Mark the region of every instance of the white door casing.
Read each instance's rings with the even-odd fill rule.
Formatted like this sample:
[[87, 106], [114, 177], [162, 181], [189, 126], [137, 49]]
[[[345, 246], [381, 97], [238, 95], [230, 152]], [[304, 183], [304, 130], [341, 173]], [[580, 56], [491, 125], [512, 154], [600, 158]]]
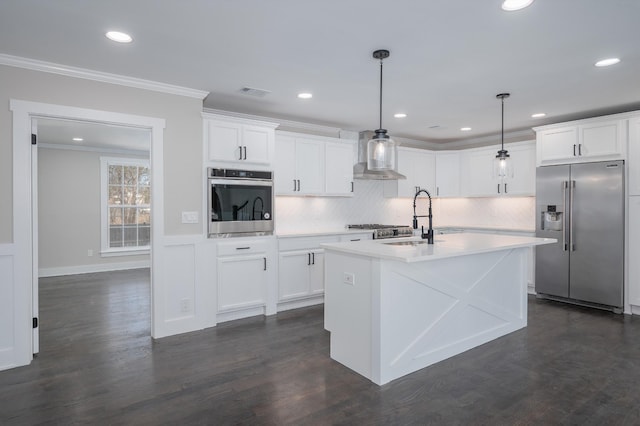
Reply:
[[0, 368], [9, 368], [29, 364], [33, 358], [33, 353], [38, 349], [32, 326], [32, 319], [37, 311], [37, 226], [36, 208], [37, 196], [34, 179], [33, 168], [37, 163], [37, 154], [31, 143], [32, 119], [37, 117], [60, 118], [105, 123], [149, 129], [151, 133], [151, 150], [152, 208], [151, 293], [151, 333], [153, 337], [164, 334], [162, 329], [164, 321], [162, 297], [163, 293], [163, 275], [157, 272], [163, 263], [164, 217], [163, 185], [163, 135], [165, 123], [163, 119], [105, 111], [34, 102], [10, 99], [10, 109], [13, 113], [13, 235], [15, 251], [13, 282], [13, 304], [14, 308], [13, 331], [12, 362]]

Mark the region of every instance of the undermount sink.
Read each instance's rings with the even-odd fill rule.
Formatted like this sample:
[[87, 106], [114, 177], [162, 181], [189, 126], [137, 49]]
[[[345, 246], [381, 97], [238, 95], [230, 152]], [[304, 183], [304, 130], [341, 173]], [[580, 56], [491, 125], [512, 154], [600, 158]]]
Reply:
[[397, 241], [382, 243], [385, 244], [389, 245], [406, 246], [415, 246], [423, 244], [425, 244], [428, 242], [425, 240], [419, 240], [417, 241]]

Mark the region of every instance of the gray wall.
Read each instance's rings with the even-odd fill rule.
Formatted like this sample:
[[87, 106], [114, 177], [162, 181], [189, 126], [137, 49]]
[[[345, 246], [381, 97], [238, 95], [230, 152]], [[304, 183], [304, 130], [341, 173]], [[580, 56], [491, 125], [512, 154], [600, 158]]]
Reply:
[[202, 207], [202, 187], [203, 183], [202, 160], [202, 100], [196, 99], [47, 73], [0, 65], [0, 200], [0, 243], [13, 243], [12, 228], [12, 115], [9, 109], [9, 100], [13, 99], [133, 114], [165, 119], [166, 125], [164, 136], [164, 179], [165, 235], [202, 234], [202, 224], [181, 224], [181, 211], [200, 211]]
[[[38, 150], [38, 206], [39, 266], [41, 270], [45, 268], [67, 268], [118, 263], [148, 261], [149, 255], [105, 257], [100, 257], [101, 241], [101, 199], [100, 156], [123, 157], [118, 154], [43, 148], [41, 146]], [[93, 250], [93, 257], [88, 256], [88, 249]]]

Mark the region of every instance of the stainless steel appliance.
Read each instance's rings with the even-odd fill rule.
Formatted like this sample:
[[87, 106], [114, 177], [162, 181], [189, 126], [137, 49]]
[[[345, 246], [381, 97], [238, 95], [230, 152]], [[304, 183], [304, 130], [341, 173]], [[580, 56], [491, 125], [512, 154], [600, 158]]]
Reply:
[[536, 247], [536, 275], [535, 280], [536, 292], [544, 297], [556, 298], [570, 302], [611, 309], [620, 313], [623, 306], [624, 260], [624, 161], [611, 161], [566, 165], [537, 167], [536, 197], [537, 213], [536, 236], [556, 238], [558, 243]]
[[273, 179], [272, 172], [229, 169], [207, 168], [208, 182], [208, 233], [210, 237], [254, 235], [269, 235], [273, 233], [274, 225], [273, 208], [274, 202]]
[[413, 235], [413, 231], [411, 227], [408, 226], [396, 225], [368, 224], [358, 224], [354, 225], [347, 225], [348, 229], [371, 230], [373, 234], [373, 239], [394, 238], [409, 237]]

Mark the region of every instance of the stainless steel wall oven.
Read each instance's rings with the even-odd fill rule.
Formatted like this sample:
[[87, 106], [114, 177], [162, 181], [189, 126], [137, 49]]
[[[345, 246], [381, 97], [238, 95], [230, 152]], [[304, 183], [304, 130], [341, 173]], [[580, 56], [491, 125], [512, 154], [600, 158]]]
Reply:
[[274, 207], [273, 173], [269, 171], [256, 171], [229, 169], [207, 168], [208, 192], [208, 231], [209, 237], [254, 235], [272, 235], [274, 228], [273, 205]]

